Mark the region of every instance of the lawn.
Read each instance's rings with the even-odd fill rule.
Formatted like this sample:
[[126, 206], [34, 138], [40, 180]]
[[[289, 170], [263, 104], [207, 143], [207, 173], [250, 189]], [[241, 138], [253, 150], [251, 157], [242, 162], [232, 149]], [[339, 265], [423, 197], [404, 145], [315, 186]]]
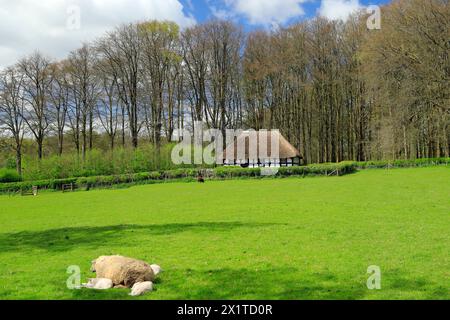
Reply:
[[[66, 289], [67, 266], [80, 265], [83, 280], [96, 275], [89, 271], [90, 261], [100, 255], [121, 254], [160, 264], [165, 271], [155, 286], [157, 290], [139, 299], [449, 299], [450, 258], [450, 167], [383, 170], [367, 170], [343, 177], [291, 178], [282, 179], [215, 181], [204, 184], [190, 183], [172, 183], [132, 187], [128, 189], [83, 191], [72, 193], [42, 193], [38, 197], [0, 196], [0, 299], [129, 299], [128, 290], [115, 289], [105, 292]], [[367, 267], [374, 264], [382, 268], [381, 290], [367, 290]]]

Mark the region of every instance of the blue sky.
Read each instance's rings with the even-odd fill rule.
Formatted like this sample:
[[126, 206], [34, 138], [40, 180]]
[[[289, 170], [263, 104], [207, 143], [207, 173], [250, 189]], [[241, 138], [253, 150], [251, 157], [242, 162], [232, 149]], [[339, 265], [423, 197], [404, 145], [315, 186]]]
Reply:
[[[286, 20], [282, 17], [278, 23], [282, 25], [285, 25], [295, 21], [302, 20], [326, 13], [339, 15], [340, 10], [342, 15], [356, 6], [382, 5], [391, 1], [387, 0], [252, 0], [180, 0], [183, 5], [185, 13], [194, 17], [198, 23], [215, 17], [231, 19], [245, 26], [246, 29], [250, 29], [270, 26], [271, 22], [275, 19], [280, 16], [280, 12], [289, 12], [292, 14], [286, 14]], [[261, 18], [252, 19], [252, 14], [258, 7], [261, 11], [261, 16], [265, 14], [261, 6], [265, 2], [276, 2], [285, 3], [285, 5], [276, 6], [268, 6], [268, 12], [266, 21]], [[241, 1], [247, 3], [247, 5], [241, 5]], [[297, 13], [295, 7], [300, 8]], [[254, 2], [254, 8], [251, 2]], [[325, 9], [328, 4], [328, 10]]]
[[55, 59], [62, 59], [71, 51], [80, 47], [82, 42], [93, 41], [121, 24], [152, 19], [173, 21], [185, 28], [212, 18], [230, 19], [243, 25], [247, 31], [257, 28], [271, 28], [320, 15], [332, 19], [345, 19], [351, 12], [369, 5], [385, 4], [390, 0], [94, 0], [0, 0], [0, 68], [13, 64], [19, 59], [37, 50]]

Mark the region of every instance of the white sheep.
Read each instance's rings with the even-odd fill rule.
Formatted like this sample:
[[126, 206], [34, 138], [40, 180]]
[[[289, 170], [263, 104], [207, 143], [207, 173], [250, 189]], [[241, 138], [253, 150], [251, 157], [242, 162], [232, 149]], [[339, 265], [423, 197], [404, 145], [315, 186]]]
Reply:
[[153, 264], [149, 266], [152, 268], [150, 269], [152, 269], [155, 276], [156, 276], [163, 271], [159, 265]]
[[92, 271], [97, 273], [98, 278], [89, 279], [88, 283], [81, 285], [85, 288], [103, 290], [113, 288], [131, 288], [130, 296], [138, 296], [153, 290], [153, 281], [156, 276], [163, 271], [161, 267], [155, 264], [149, 265], [142, 261], [121, 256], [102, 256], [93, 261], [91, 269]]
[[153, 290], [153, 283], [149, 281], [145, 282], [139, 282], [134, 284], [131, 290], [130, 296], [138, 296], [143, 294], [147, 292], [149, 292]]
[[88, 280], [88, 283], [82, 284], [83, 287], [93, 289], [102, 290], [111, 289], [113, 286], [113, 282], [111, 279], [103, 278], [92, 278]]

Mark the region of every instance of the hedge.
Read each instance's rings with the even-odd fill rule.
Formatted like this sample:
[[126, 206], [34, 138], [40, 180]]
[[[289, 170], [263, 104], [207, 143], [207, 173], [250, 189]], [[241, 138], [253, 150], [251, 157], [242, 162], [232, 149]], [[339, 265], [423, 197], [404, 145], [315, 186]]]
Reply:
[[0, 183], [17, 182], [21, 181], [22, 180], [20, 176], [17, 172], [16, 170], [12, 169], [5, 168], [1, 168], [0, 171]]
[[64, 184], [77, 184], [77, 178], [71, 178], [67, 179], [55, 179], [45, 180], [33, 181], [29, 181], [10, 183], [6, 183], [0, 184], [0, 193], [5, 193], [18, 192], [22, 190], [28, 190], [35, 186], [36, 186], [40, 189], [61, 190]]
[[[179, 180], [183, 179], [192, 181], [198, 177], [199, 170], [190, 168], [164, 171], [147, 172], [132, 174], [87, 177], [64, 179], [58, 179], [35, 181], [30, 181], [0, 184], [0, 193], [12, 193], [24, 190], [31, 189], [32, 186], [36, 186], [40, 189], [57, 190], [61, 190], [63, 185], [68, 184], [74, 184], [76, 188], [88, 190], [92, 188], [117, 185], [151, 183], [170, 180]], [[279, 168], [277, 175], [282, 177], [287, 176], [326, 175], [333, 174], [340, 175], [350, 173], [356, 171], [356, 165], [351, 162], [345, 162], [337, 164], [324, 164], [301, 167], [287, 167]], [[244, 177], [264, 177], [260, 168], [219, 167], [214, 169], [207, 169], [202, 171], [206, 178], [211, 179], [222, 179]]]
[[[14, 193], [30, 189], [35, 185], [40, 189], [57, 190], [61, 190], [63, 185], [70, 184], [74, 184], [76, 188], [87, 190], [98, 187], [107, 187], [115, 185], [122, 185], [155, 183], [163, 181], [171, 181], [182, 180], [193, 181], [198, 177], [199, 169], [187, 168], [170, 170], [106, 176], [97, 176], [63, 179], [59, 179], [5, 183], [0, 183], [0, 193]], [[397, 167], [415, 167], [448, 164], [450, 163], [450, 158], [438, 158], [434, 159], [402, 160], [393, 161], [343, 162], [337, 164], [329, 163], [304, 166], [284, 167], [278, 168], [276, 177], [299, 176], [312, 176], [343, 175], [350, 174], [357, 171], [357, 169], [382, 168]], [[265, 176], [260, 168], [220, 167], [216, 167], [218, 168], [202, 170], [206, 179], [227, 179], [245, 177], [255, 178], [256, 177], [262, 178]]]
[[360, 169], [383, 168], [390, 168], [388, 167], [394, 168], [417, 167], [424, 167], [438, 165], [450, 165], [450, 158], [423, 158], [425, 159], [404, 160], [382, 161], [377, 161], [357, 162], [357, 167]]
[[303, 166], [295, 167], [282, 167], [279, 171], [279, 175], [284, 176], [299, 176], [299, 175], [303, 176], [326, 175], [338, 175], [340, 176], [356, 172], [357, 167], [355, 162], [340, 162], [342, 163], [334, 164], [329, 163], [323, 164], [317, 164], [301, 167]]

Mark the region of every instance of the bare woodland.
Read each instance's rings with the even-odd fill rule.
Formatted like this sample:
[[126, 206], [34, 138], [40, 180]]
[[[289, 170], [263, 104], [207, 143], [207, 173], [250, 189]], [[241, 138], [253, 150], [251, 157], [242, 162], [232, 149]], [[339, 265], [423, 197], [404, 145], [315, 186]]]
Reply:
[[190, 128], [195, 120], [204, 121], [208, 127], [222, 129], [278, 129], [302, 154], [306, 163], [337, 162], [344, 160], [401, 159], [450, 156], [450, 12], [448, 0], [396, 0], [382, 8], [382, 30], [367, 30], [365, 14], [354, 15], [345, 22], [315, 18], [272, 31], [260, 30], [245, 33], [241, 26], [227, 21], [213, 20], [181, 31], [175, 23], [152, 21], [119, 26], [93, 43], [83, 44], [63, 61], [55, 61], [38, 51], [0, 72], [0, 128], [2, 152], [15, 153], [17, 169], [20, 174], [23, 139], [33, 139], [37, 158], [44, 158], [46, 141], [57, 141], [56, 153], [76, 152], [83, 158], [88, 150], [96, 148], [94, 136], [99, 134], [108, 141], [108, 152], [118, 147], [136, 148], [142, 144], [153, 144], [156, 150], [171, 140], [174, 130], [181, 127]]

